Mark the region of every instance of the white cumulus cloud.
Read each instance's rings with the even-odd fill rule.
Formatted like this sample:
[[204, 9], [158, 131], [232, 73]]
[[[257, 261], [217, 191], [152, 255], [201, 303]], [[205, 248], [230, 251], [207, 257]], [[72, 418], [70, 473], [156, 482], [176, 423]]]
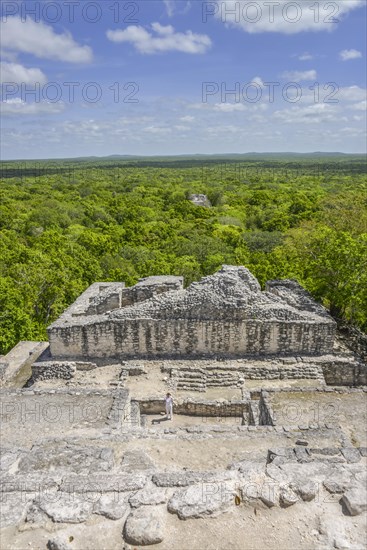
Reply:
[[287, 109], [278, 110], [274, 112], [273, 117], [276, 120], [282, 123], [291, 124], [316, 124], [346, 121], [347, 119], [340, 116], [336, 106], [323, 103], [318, 103], [308, 106], [294, 106]]
[[362, 57], [362, 53], [360, 51], [353, 49], [345, 49], [340, 52], [339, 56], [341, 60], [346, 61], [355, 59], [360, 58]]
[[108, 39], [117, 43], [126, 42], [132, 44], [138, 52], [145, 54], [151, 54], [170, 51], [176, 51], [193, 54], [201, 54], [206, 52], [211, 46], [211, 40], [207, 35], [197, 34], [187, 30], [185, 33], [175, 32], [174, 28], [170, 25], [164, 26], [157, 22], [151, 25], [152, 32], [147, 31], [144, 27], [132, 25], [123, 30], [108, 30], [107, 35]]
[[282, 74], [282, 77], [288, 79], [293, 82], [309, 81], [316, 80], [317, 78], [317, 72], [314, 70], [310, 70], [308, 71], [288, 71]]
[[185, 122], [193, 122], [195, 119], [195, 117], [188, 115], [186, 116], [184, 116], [180, 118], [180, 121]]
[[247, 0], [215, 0], [215, 4], [207, 3], [204, 9], [204, 21], [212, 17], [215, 8], [214, 16], [227, 25], [239, 27], [249, 33], [276, 32], [287, 34], [293, 34], [305, 31], [333, 31], [350, 11], [361, 7], [365, 4], [365, 0], [337, 0], [333, 2], [323, 3], [310, 0], [303, 0], [299, 2], [289, 2], [289, 0], [277, 0], [277, 2], [270, 2], [266, 0], [259, 0], [255, 2]]
[[91, 48], [88, 46], [82, 46], [75, 41], [70, 33], [57, 34], [52, 27], [41, 21], [36, 22], [29, 18], [23, 20], [19, 17], [9, 17], [1, 24], [2, 42], [2, 47], [6, 50], [21, 52], [31, 54], [41, 58], [52, 59], [74, 63], [87, 63], [92, 61], [93, 55]]
[[32, 103], [28, 103], [24, 101], [20, 98], [12, 98], [0, 102], [0, 108], [2, 115], [28, 115], [51, 114], [56, 114], [64, 110], [64, 105], [62, 102], [54, 103], [45, 101]]
[[367, 90], [358, 86], [354, 85], [355, 86], [343, 87], [338, 90], [338, 95], [340, 99], [347, 101], [359, 101], [366, 100], [367, 96]]
[[3, 83], [28, 84], [40, 83], [41, 85], [46, 83], [47, 79], [44, 73], [40, 69], [36, 68], [27, 68], [22, 65], [16, 63], [2, 62], [0, 64], [0, 82]]
[[246, 106], [241, 103], [216, 103], [213, 108], [216, 111], [229, 113], [227, 112], [244, 111], [246, 110]]
[[351, 109], [361, 111], [365, 113], [366, 113], [367, 109], [367, 100], [365, 100], [358, 103], [352, 105], [351, 108]]

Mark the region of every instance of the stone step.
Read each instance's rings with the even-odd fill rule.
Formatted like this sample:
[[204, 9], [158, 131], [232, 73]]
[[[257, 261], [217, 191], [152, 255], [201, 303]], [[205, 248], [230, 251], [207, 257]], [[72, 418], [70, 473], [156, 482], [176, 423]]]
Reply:
[[187, 390], [188, 389], [193, 389], [191, 390], [197, 389], [201, 389], [205, 390], [206, 388], [206, 386], [198, 384], [180, 384], [177, 388], [178, 390], [183, 389]]
[[226, 376], [220, 377], [214, 376], [212, 377], [207, 377], [207, 379], [210, 383], [213, 379], [213, 381], [228, 380], [239, 380], [239, 376]]
[[177, 386], [181, 385], [196, 386], [206, 386], [205, 382], [199, 381], [189, 381], [181, 380], [176, 384]]
[[178, 390], [180, 388], [206, 388], [206, 386], [205, 385], [195, 384], [181, 384], [177, 386]]
[[215, 377], [219, 378], [226, 377], [230, 377], [235, 378], [239, 376], [238, 373], [208, 373], [207, 375], [208, 379], [210, 377]]
[[201, 388], [197, 387], [193, 388], [184, 386], [180, 388], [177, 388], [178, 391], [181, 390], [189, 391], [206, 392], [206, 388]]
[[202, 378], [196, 379], [192, 378], [184, 379], [186, 378], [182, 378], [177, 380], [177, 383], [196, 383], [205, 384], [206, 382], [206, 380]]
[[177, 387], [182, 386], [198, 387], [198, 386], [202, 387], [206, 387], [206, 384], [200, 383], [189, 383], [184, 381], [177, 384]]
[[[210, 388], [214, 387], [227, 386], [235, 386], [239, 385], [238, 382], [235, 382], [229, 381], [227, 382], [207, 382], [206, 386], [207, 385]], [[242, 384], [241, 385], [242, 387]]]
[[197, 375], [191, 374], [189, 375], [182, 376], [176, 377], [180, 380], [183, 379], [188, 380], [192, 379], [201, 380], [206, 378], [201, 375]]
[[224, 371], [212, 370], [214, 371], [207, 371], [206, 374], [208, 376], [238, 376], [240, 375], [240, 371], [236, 370], [232, 371], [228, 370]]
[[202, 390], [206, 391], [207, 387], [202, 385], [194, 385], [182, 384], [184, 385], [177, 386], [177, 388], [178, 390], [183, 389], [190, 389], [194, 390], [194, 391], [198, 389], [202, 389]]
[[195, 376], [200, 377], [198, 376], [205, 377], [205, 373], [196, 372], [196, 371], [187, 372], [183, 372], [179, 371], [181, 372], [176, 372], [175, 375], [177, 377], [188, 377]]
[[208, 379], [207, 384], [213, 385], [230, 384], [236, 384], [240, 382], [237, 380], [209, 380]]
[[213, 373], [209, 374], [208, 372], [207, 377], [209, 378], [213, 377], [215, 378], [219, 378], [228, 377], [235, 378], [239, 376], [237, 373], [233, 374], [234, 373]]
[[201, 375], [205, 375], [205, 371], [201, 369], [194, 369], [182, 367], [183, 368], [173, 370], [171, 371], [171, 375], [173, 376], [177, 375], [184, 374], [188, 373], [189, 375], [191, 373]]

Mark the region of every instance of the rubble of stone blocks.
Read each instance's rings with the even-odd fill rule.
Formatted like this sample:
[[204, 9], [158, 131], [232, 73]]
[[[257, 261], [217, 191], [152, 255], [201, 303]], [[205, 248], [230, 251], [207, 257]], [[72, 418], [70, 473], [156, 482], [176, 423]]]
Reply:
[[[320, 435], [315, 429], [289, 430], [268, 426], [218, 430], [216, 426], [184, 431], [166, 430], [160, 437], [166, 441], [215, 437], [219, 443], [226, 437], [230, 438], [234, 446], [244, 444], [246, 449], [250, 441], [260, 438], [266, 442], [262, 452], [244, 452], [241, 460], [228, 463], [214, 470], [162, 469], [149, 455], [150, 430], [135, 428], [134, 437], [146, 441], [145, 451], [126, 451], [126, 431], [103, 430], [99, 439], [88, 439], [87, 434], [60, 439], [51, 437], [29, 447], [5, 444], [1, 452], [1, 516], [3, 529], [18, 527], [22, 531], [50, 528], [53, 524], [65, 530], [69, 526], [87, 523], [100, 516], [106, 524], [105, 532], [109, 532], [111, 523], [117, 525], [123, 540], [130, 544], [140, 546], [158, 544], [170, 537], [168, 526], [170, 513], [183, 520], [214, 518], [237, 508], [273, 509], [305, 506], [311, 501], [322, 511], [325, 502], [335, 503], [339, 509], [339, 514], [348, 517], [363, 516], [367, 509], [366, 486], [366, 466], [367, 448], [354, 447], [344, 439], [340, 428], [324, 428]], [[315, 436], [329, 446], [312, 446]], [[267, 437], [278, 443], [266, 448]]]

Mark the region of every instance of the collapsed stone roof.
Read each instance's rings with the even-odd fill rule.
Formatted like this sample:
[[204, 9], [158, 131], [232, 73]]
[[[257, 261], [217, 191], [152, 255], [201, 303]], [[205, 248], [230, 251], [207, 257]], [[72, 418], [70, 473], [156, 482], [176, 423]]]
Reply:
[[225, 265], [216, 273], [191, 284], [187, 289], [169, 291], [139, 303], [116, 310], [108, 314], [110, 319], [186, 319], [221, 320], [240, 319], [297, 321], [334, 322], [323, 307], [313, 301], [310, 295], [295, 281], [273, 281], [268, 284], [268, 290], [263, 292], [257, 280], [246, 267]]

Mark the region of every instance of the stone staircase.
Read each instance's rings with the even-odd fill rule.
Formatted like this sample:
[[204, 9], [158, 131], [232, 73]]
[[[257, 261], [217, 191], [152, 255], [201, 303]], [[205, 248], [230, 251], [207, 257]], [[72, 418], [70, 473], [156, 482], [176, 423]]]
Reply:
[[207, 387], [242, 387], [243, 383], [243, 379], [240, 377], [240, 373], [237, 371], [232, 371], [206, 370], [206, 383]]
[[187, 390], [192, 391], [205, 392], [207, 388], [214, 387], [242, 387], [243, 381], [238, 371], [228, 371], [215, 369], [211, 370], [192, 367], [187, 368], [173, 369], [171, 371], [171, 378], [174, 383], [176, 390]]
[[171, 373], [171, 377], [174, 381], [177, 390], [187, 390], [192, 391], [205, 392], [207, 388], [205, 370], [198, 368], [187, 368], [185, 369], [182, 368], [178, 369], [172, 369]]
[[324, 384], [325, 380], [323, 374], [322, 366], [314, 362], [297, 362], [294, 364], [280, 364], [271, 365], [264, 362], [264, 364], [247, 365], [237, 369], [233, 368], [221, 368], [210, 366], [206, 368], [194, 367], [185, 367], [173, 368], [170, 370], [173, 389], [180, 390], [204, 392], [209, 388], [243, 388], [246, 379], [253, 380], [290, 380], [305, 379], [316, 380]]

